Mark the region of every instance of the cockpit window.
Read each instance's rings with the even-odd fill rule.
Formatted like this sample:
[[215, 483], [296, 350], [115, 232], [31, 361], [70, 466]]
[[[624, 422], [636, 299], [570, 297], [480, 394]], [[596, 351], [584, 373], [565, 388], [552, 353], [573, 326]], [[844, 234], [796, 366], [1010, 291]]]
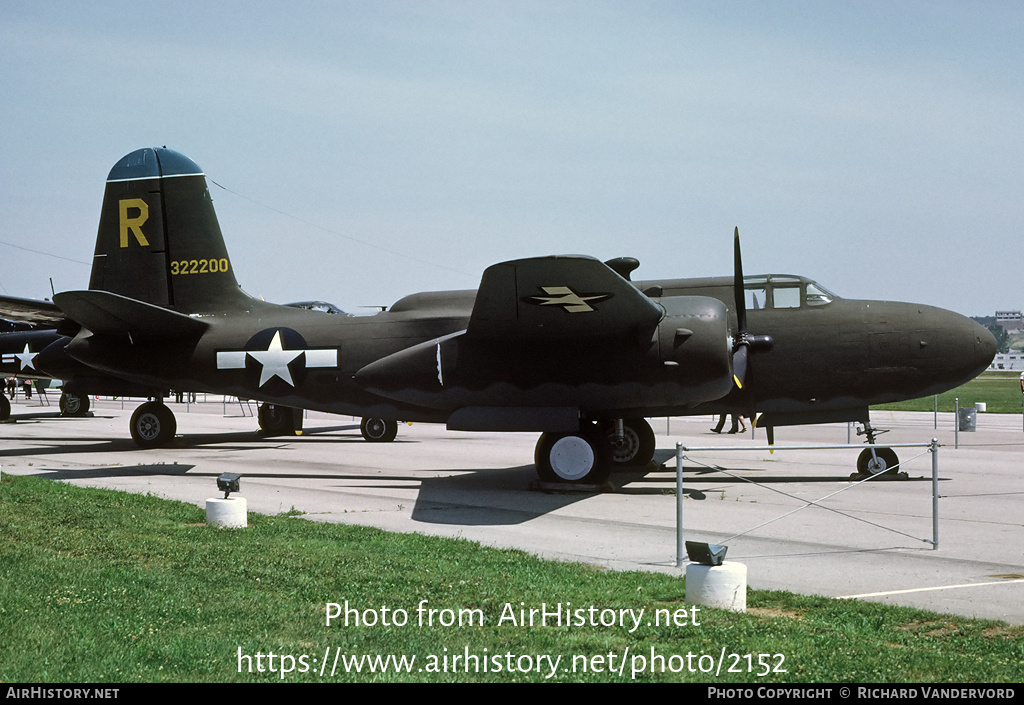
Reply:
[[781, 286], [775, 285], [772, 290], [773, 292], [773, 307], [777, 309], [790, 308], [799, 308], [800, 304], [800, 286]]
[[834, 298], [832, 294], [823, 288], [813, 283], [808, 283], [806, 290], [805, 301], [808, 306], [821, 306], [832, 302]]
[[747, 310], [770, 309], [798, 309], [802, 307], [821, 306], [831, 303], [836, 297], [822, 286], [801, 277], [771, 274], [747, 277], [744, 278], [745, 303]]

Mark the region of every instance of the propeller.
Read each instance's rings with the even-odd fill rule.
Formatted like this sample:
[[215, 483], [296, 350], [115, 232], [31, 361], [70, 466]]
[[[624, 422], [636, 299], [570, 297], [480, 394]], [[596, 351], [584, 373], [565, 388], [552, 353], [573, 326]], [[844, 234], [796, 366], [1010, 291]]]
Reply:
[[773, 339], [767, 335], [750, 335], [747, 330], [747, 321], [740, 240], [737, 226], [734, 232], [734, 297], [737, 313], [737, 332], [733, 347], [733, 379], [738, 389], [744, 389], [748, 367], [750, 351], [770, 350], [773, 345]]

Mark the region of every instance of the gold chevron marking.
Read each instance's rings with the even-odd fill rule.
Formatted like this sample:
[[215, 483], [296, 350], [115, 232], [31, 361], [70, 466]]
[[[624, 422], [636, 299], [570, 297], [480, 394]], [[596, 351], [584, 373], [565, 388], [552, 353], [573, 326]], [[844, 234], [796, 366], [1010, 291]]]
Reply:
[[530, 297], [536, 305], [547, 306], [560, 306], [570, 313], [590, 312], [596, 310], [586, 302], [601, 300], [609, 297], [609, 294], [580, 295], [565, 286], [556, 286], [554, 287], [540, 287], [549, 296], [536, 296]]

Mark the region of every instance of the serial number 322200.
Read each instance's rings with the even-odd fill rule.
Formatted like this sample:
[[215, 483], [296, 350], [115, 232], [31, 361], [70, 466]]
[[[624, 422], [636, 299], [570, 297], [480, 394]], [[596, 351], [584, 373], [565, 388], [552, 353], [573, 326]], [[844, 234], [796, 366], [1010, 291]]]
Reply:
[[229, 268], [229, 262], [227, 258], [222, 258], [216, 259], [213, 258], [209, 259], [171, 260], [171, 275], [177, 275], [215, 273], [222, 272], [227, 272]]

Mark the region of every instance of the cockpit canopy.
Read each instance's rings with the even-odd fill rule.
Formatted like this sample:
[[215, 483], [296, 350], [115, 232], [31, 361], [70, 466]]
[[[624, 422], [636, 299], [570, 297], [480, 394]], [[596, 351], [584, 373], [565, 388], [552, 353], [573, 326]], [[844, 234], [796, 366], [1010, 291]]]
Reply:
[[744, 277], [745, 305], [748, 310], [767, 309], [792, 309], [821, 306], [831, 303], [837, 297], [819, 284], [799, 276], [770, 274]]
[[289, 307], [322, 312], [334, 315], [348, 316], [352, 315], [343, 311], [334, 305], [323, 301], [309, 301], [305, 302], [297, 302], [284, 304]]

